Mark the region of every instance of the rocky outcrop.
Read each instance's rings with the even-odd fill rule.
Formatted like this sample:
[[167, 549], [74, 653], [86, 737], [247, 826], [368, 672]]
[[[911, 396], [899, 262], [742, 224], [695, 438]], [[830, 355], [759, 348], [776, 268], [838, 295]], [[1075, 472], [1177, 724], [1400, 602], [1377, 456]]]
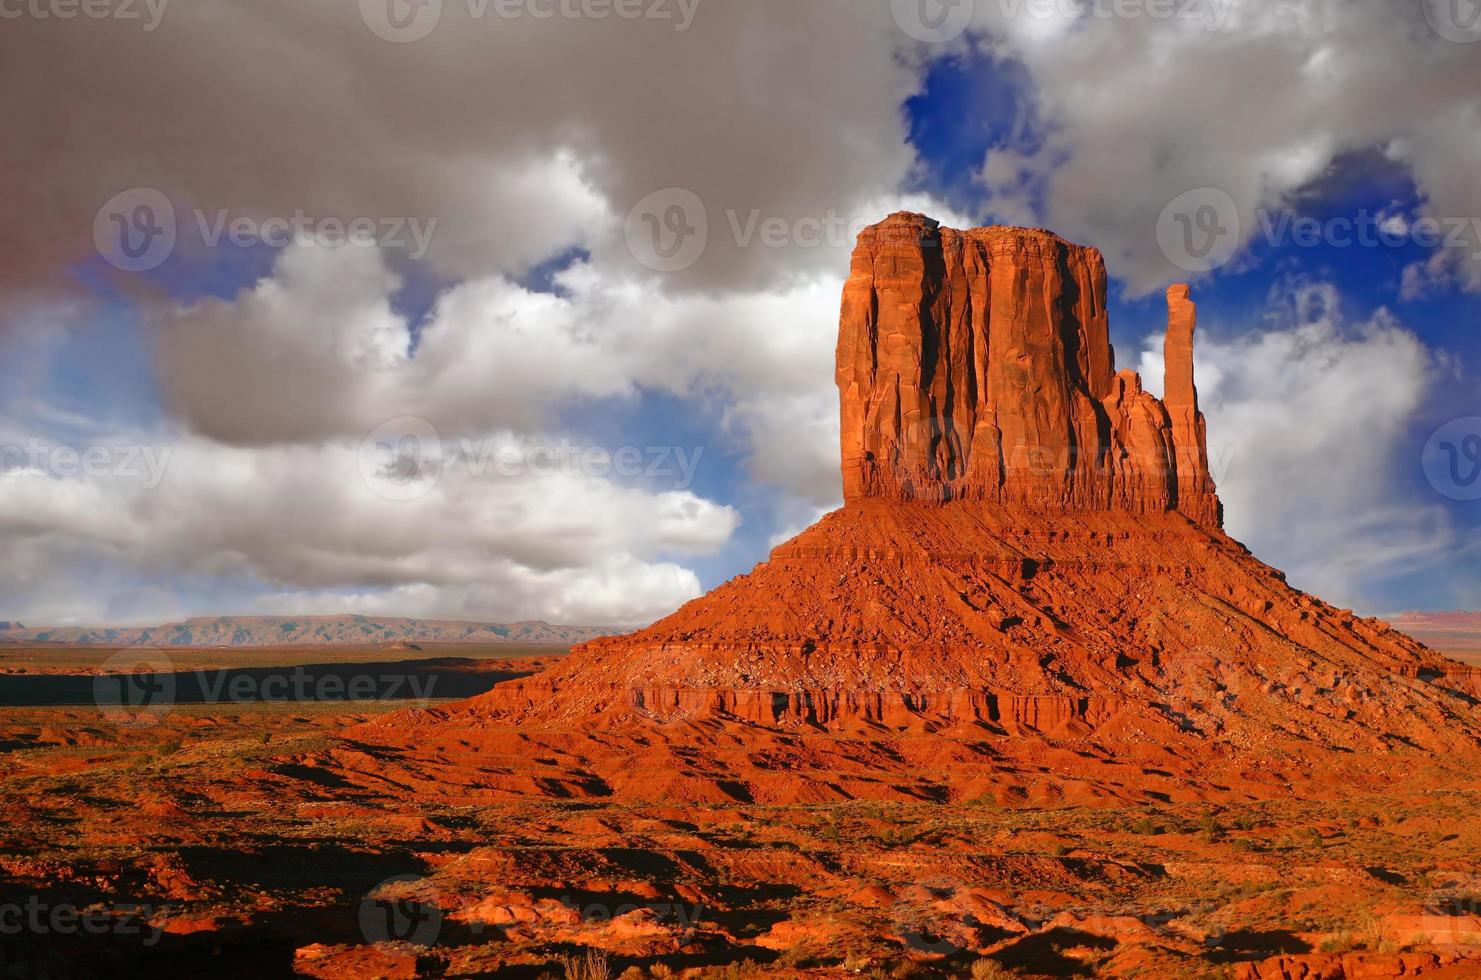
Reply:
[[1106, 272], [1101, 254], [1042, 230], [996, 227], [956, 231], [918, 214], [898, 213], [861, 233], [844, 294], [837, 354], [837, 380], [841, 398], [843, 480], [846, 501], [873, 496], [902, 500], [974, 499], [1023, 504], [1045, 510], [1120, 508], [1140, 512], [1179, 510], [1199, 523], [1217, 527], [1221, 517], [1208, 471], [1204, 431], [1192, 379], [1193, 308], [1184, 286], [1169, 292], [1168, 404], [1145, 392], [1134, 372], [1115, 373], [1106, 308]]
[[[1115, 370], [1106, 321], [1105, 270], [1099, 254], [1038, 230], [992, 228], [955, 232], [919, 215], [897, 214], [861, 234], [843, 301], [838, 348], [845, 505], [772, 552], [770, 559], [635, 635], [592, 640], [551, 670], [416, 720], [393, 715], [368, 727], [365, 739], [407, 738], [420, 747], [481, 745], [510, 775], [576, 795], [683, 793], [695, 799], [815, 800], [884, 795], [917, 799], [949, 798], [974, 781], [1067, 799], [1163, 800], [1331, 790], [1398, 778], [1414, 771], [1413, 760], [1473, 759], [1481, 747], [1481, 694], [1474, 674], [1387, 627], [1301, 593], [1222, 532], [1193, 375], [1194, 309], [1185, 286], [1170, 289], [1164, 400], [1146, 391], [1136, 372]], [[580, 786], [559, 774], [577, 755]]]
[[1222, 524], [1222, 511], [1209, 470], [1205, 420], [1198, 407], [1198, 395], [1194, 381], [1194, 336], [1196, 328], [1196, 308], [1187, 285], [1177, 283], [1167, 290], [1169, 324], [1164, 346], [1164, 404], [1170, 420], [1175, 457], [1175, 493], [1177, 509], [1202, 524]]

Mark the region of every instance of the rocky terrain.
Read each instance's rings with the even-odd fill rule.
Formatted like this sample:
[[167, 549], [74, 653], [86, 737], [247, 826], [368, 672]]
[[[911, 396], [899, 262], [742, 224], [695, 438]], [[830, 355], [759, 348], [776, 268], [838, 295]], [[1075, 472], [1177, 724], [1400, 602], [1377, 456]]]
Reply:
[[80, 709], [11, 711], [3, 724], [4, 908], [30, 903], [97, 911], [114, 928], [62, 944], [34, 930], [0, 938], [0, 968], [28, 975], [199, 975], [206, 970], [321, 977], [518, 976], [574, 980], [777, 977], [1152, 977], [1317, 978], [1481, 975], [1481, 691], [1475, 671], [1380, 623], [1298, 591], [1222, 531], [1192, 369], [1197, 314], [1187, 287], [1171, 288], [1163, 400], [1113, 363], [1101, 255], [1036, 229], [949, 230], [920, 215], [897, 214], [861, 235], [843, 301], [838, 350], [844, 504], [752, 570], [632, 636], [599, 638], [467, 701], [411, 706], [184, 707], [111, 721]]
[[[1230, 801], [1047, 803], [994, 784], [961, 801], [844, 799], [790, 804], [558, 798], [534, 784], [495, 787], [509, 760], [465, 758], [456, 784], [431, 797], [406, 781], [405, 761], [340, 733], [388, 717], [362, 705], [255, 708], [180, 707], [154, 724], [119, 727], [83, 710], [7, 710], [0, 782], [0, 910], [95, 913], [109, 926], [97, 934], [53, 928], [0, 932], [0, 973], [21, 977], [527, 977], [573, 978], [972, 977], [1471, 977], [1481, 945], [1481, 828], [1474, 762], [1429, 762], [1429, 783], [1301, 800], [1284, 794]], [[340, 773], [380, 768], [385, 778], [348, 784]], [[1417, 766], [1423, 755], [1399, 748], [1398, 757]], [[882, 750], [881, 767], [903, 768]]]

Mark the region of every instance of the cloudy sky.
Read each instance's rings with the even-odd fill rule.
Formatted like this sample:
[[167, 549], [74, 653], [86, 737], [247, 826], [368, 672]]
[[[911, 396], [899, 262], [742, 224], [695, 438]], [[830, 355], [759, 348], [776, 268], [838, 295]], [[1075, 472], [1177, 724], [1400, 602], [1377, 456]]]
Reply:
[[1033, 223], [1104, 250], [1112, 277], [1117, 358], [1158, 387], [1164, 286], [1191, 280], [1201, 313], [1198, 373], [1229, 530], [1303, 587], [1367, 612], [1481, 606], [1481, 6], [1470, 0], [239, 0], [0, 1], [4, 195], [0, 209], [0, 618], [36, 624], [153, 622], [193, 614], [338, 612], [634, 624], [651, 620], [762, 559], [771, 545], [838, 504], [836, 395], [831, 383], [838, 300], [854, 232], [897, 208], [923, 210], [950, 224]]

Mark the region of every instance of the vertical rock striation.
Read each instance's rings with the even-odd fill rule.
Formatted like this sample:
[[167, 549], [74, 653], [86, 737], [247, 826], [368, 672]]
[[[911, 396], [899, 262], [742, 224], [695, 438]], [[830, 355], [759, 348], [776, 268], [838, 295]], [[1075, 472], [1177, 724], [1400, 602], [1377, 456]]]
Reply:
[[1206, 443], [1206, 424], [1198, 405], [1198, 396], [1194, 381], [1194, 362], [1193, 349], [1196, 326], [1196, 307], [1189, 297], [1189, 286], [1177, 283], [1167, 290], [1169, 322], [1164, 348], [1165, 377], [1163, 401], [1171, 421], [1175, 455], [1176, 497], [1178, 509], [1200, 523], [1217, 525], [1222, 523], [1222, 511], [1209, 470]]
[[1169, 378], [1177, 368], [1177, 395], [1166, 404], [1144, 391], [1135, 372], [1115, 372], [1106, 308], [1106, 272], [1101, 254], [1042, 230], [1014, 228], [946, 229], [920, 214], [898, 213], [861, 233], [844, 293], [837, 356], [837, 380], [841, 396], [844, 499], [875, 497], [904, 500], [976, 499], [1021, 504], [1048, 510], [1181, 511], [1197, 522], [1216, 527], [1220, 519], [1192, 382], [1192, 306], [1185, 287], [1169, 319]]

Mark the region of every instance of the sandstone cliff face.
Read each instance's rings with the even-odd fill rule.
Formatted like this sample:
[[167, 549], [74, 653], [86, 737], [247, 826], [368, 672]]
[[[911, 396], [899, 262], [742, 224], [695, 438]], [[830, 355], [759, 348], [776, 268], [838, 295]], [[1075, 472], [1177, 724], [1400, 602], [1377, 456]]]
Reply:
[[837, 380], [841, 397], [843, 478], [846, 501], [872, 496], [903, 500], [979, 499], [1058, 510], [1180, 511], [1201, 524], [1220, 525], [1192, 374], [1193, 307], [1183, 286], [1169, 292], [1168, 403], [1145, 392], [1134, 372], [1115, 373], [1106, 309], [1106, 271], [1099, 251], [1066, 242], [1047, 231], [1015, 228], [945, 229], [920, 214], [898, 213], [861, 233], [844, 294], [838, 347]]

